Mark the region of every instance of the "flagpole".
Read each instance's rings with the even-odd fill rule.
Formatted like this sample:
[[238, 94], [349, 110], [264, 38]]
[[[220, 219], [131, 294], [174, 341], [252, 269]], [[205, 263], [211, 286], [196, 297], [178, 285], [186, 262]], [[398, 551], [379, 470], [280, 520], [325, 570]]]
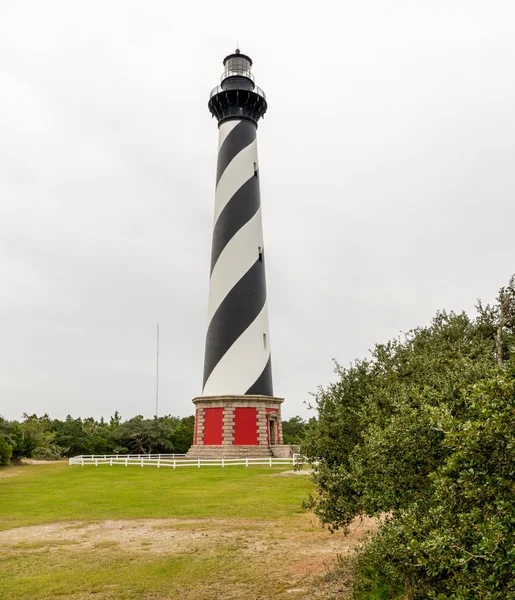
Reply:
[[156, 359], [156, 401], [155, 416], [158, 417], [159, 397], [159, 323], [157, 323], [157, 328], [156, 332], [157, 336], [157, 343], [156, 348], [157, 346]]

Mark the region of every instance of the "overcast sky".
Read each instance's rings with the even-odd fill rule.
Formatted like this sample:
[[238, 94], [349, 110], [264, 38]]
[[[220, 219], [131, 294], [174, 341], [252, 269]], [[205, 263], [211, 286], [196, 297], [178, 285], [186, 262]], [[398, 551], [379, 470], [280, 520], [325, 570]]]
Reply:
[[373, 345], [430, 320], [438, 309], [472, 311], [477, 297], [490, 302], [515, 270], [515, 2], [442, 0], [438, 1], [246, 2], [227, 5], [214, 2], [2, 0], [0, 8], [0, 415], [19, 419], [23, 412], [49, 413], [52, 417], [155, 414], [156, 323], [161, 323], [160, 414], [192, 415], [191, 399], [201, 392], [216, 165], [217, 125], [206, 108], [209, 91], [219, 83], [223, 57], [239, 46], [253, 58], [256, 81], [266, 92], [270, 107], [258, 131], [275, 394], [286, 398], [282, 416], [309, 415], [304, 404], [312, 390], [333, 380], [333, 357], [343, 364], [364, 356]]

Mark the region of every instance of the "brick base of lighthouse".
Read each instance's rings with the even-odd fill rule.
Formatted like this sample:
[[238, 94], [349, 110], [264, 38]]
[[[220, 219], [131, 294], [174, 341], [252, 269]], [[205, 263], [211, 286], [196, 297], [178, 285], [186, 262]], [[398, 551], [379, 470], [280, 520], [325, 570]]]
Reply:
[[225, 458], [289, 456], [289, 447], [283, 445], [280, 407], [284, 399], [275, 397], [256, 395], [244, 396], [205, 396], [192, 399], [196, 407], [194, 443], [187, 454], [187, 458]]

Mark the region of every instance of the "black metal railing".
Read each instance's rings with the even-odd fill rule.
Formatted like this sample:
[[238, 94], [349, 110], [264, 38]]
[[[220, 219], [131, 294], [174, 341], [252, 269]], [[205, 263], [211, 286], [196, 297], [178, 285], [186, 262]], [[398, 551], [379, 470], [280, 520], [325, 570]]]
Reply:
[[[212, 98], [216, 95], [222, 92], [226, 91], [230, 91], [236, 89], [240, 89], [236, 87], [232, 88], [222, 87], [222, 85], [219, 85], [214, 88], [211, 92], [209, 97]], [[266, 96], [263, 90], [257, 86], [256, 86], [252, 89], [254, 90], [241, 89], [241, 91], [252, 91], [266, 100]]]

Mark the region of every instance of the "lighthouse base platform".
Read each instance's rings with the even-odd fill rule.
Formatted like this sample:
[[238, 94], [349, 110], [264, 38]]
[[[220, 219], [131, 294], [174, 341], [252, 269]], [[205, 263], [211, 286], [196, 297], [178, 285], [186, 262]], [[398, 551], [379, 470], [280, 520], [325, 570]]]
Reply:
[[286, 457], [291, 455], [290, 447], [282, 444], [282, 431], [280, 407], [284, 399], [276, 397], [256, 395], [225, 395], [223, 396], [203, 396], [192, 399], [196, 407], [194, 443], [187, 454], [187, 458], [237, 458]]

